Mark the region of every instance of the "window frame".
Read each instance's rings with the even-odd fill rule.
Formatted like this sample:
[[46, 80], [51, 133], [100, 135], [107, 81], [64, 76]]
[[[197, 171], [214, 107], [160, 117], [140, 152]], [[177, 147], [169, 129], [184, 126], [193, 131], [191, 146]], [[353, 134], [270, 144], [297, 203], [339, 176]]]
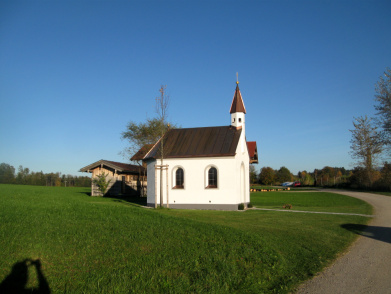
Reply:
[[[218, 189], [219, 187], [218, 180], [219, 176], [218, 175], [218, 171], [217, 167], [213, 166], [208, 166], [206, 170], [206, 188], [209, 189]], [[212, 176], [214, 178], [211, 178], [211, 174], [210, 175], [211, 170], [213, 170], [215, 171], [213, 175]], [[211, 182], [212, 180], [212, 184]]]
[[[175, 166], [172, 172], [172, 189], [185, 189], [185, 175], [184, 168], [181, 166]], [[177, 178], [177, 174], [180, 169], [182, 172], [182, 185], [178, 185]]]

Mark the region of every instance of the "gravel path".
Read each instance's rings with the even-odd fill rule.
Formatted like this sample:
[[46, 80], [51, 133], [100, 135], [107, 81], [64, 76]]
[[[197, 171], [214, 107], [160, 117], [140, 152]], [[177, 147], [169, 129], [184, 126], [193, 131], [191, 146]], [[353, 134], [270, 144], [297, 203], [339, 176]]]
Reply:
[[391, 294], [391, 197], [368, 193], [325, 190], [326, 191], [350, 196], [364, 200], [374, 207], [374, 217], [362, 235], [348, 250], [345, 254], [338, 259], [329, 267], [312, 279], [300, 286], [295, 293], [328, 294], [333, 293], [352, 293], [356, 294], [361, 293]]

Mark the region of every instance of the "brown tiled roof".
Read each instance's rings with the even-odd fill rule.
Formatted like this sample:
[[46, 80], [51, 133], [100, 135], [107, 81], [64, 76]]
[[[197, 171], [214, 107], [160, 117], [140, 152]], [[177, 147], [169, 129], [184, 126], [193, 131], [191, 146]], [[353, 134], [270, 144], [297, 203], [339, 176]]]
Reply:
[[148, 152], [154, 145], [155, 144], [146, 144], [134, 155], [133, 155], [131, 159], [132, 161], [136, 160], [142, 160]]
[[239, 88], [238, 84], [237, 84], [235, 92], [231, 106], [230, 113], [242, 112], [245, 114], [246, 114], [246, 110], [244, 104]]
[[139, 171], [143, 172], [145, 168], [141, 166], [128, 164], [111, 161], [105, 160], [104, 161], [103, 159], [98, 161], [80, 169], [80, 172], [89, 172], [95, 168], [102, 165], [105, 166], [109, 167], [123, 173], [139, 173]]
[[[164, 147], [165, 153], [164, 158], [177, 158], [200, 157], [210, 157], [233, 156], [235, 155], [240, 136], [242, 130], [229, 126], [222, 126], [220, 127], [186, 128], [178, 129], [172, 129], [165, 134], [164, 141]], [[160, 144], [158, 141], [143, 159], [159, 158], [160, 154]]]
[[247, 145], [250, 159], [250, 163], [258, 163], [258, 159], [257, 146], [255, 141], [249, 141], [251, 142], [247, 142]]

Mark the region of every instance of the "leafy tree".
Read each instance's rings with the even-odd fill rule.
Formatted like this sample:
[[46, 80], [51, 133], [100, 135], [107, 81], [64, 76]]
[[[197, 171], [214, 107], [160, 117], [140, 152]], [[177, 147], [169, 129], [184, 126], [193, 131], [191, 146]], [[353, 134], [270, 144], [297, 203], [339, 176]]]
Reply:
[[255, 167], [252, 165], [251, 164], [249, 169], [250, 177], [250, 183], [252, 184], [256, 183], [258, 177]]
[[314, 181], [310, 174], [306, 171], [302, 171], [301, 173], [299, 170], [298, 175], [298, 176], [302, 185], [307, 185], [305, 186], [312, 185], [313, 185]]
[[111, 182], [112, 181], [107, 179], [108, 173], [102, 173], [98, 175], [93, 179], [93, 183], [97, 186], [99, 190], [102, 194], [103, 197], [106, 193], [109, 185], [110, 185]]
[[164, 132], [168, 130], [168, 125], [164, 123], [161, 119], [155, 118], [151, 119], [147, 119], [147, 122], [138, 123], [131, 121], [128, 124], [126, 128], [127, 130], [122, 133], [122, 139], [129, 140], [130, 146], [125, 151], [128, 155], [132, 156], [133, 155], [146, 144], [154, 144], [158, 141], [162, 134], [162, 130]]
[[365, 169], [368, 185], [371, 187], [374, 181], [375, 170], [374, 169], [377, 163], [377, 160], [380, 156], [383, 150], [383, 144], [378, 134], [377, 127], [371, 124], [371, 120], [367, 116], [355, 118], [355, 121], [353, 121], [354, 129], [349, 131], [352, 133], [351, 146], [351, 154], [352, 158], [357, 160], [357, 164]]
[[381, 175], [379, 171], [373, 170], [371, 176], [371, 178], [368, 177], [368, 171], [363, 167], [358, 166], [360, 167], [355, 167], [350, 178], [350, 183], [352, 188], [371, 188], [372, 190], [373, 184], [374, 182], [378, 181], [381, 177]]
[[381, 170], [380, 174], [380, 178], [376, 183], [377, 188], [379, 189], [391, 191], [391, 164], [387, 162], [385, 162]]
[[284, 166], [278, 170], [276, 174], [276, 178], [277, 182], [281, 183], [286, 182], [291, 182], [293, 178], [293, 177], [289, 169]]
[[[160, 146], [159, 150], [160, 154], [160, 165], [163, 165], [164, 151], [164, 134], [171, 128], [176, 128], [175, 124], [169, 123], [167, 119], [168, 115], [169, 97], [166, 93], [166, 86], [162, 85], [159, 90], [160, 96], [156, 98], [156, 110], [157, 118], [147, 119], [146, 123], [137, 123], [132, 121], [128, 123], [126, 131], [122, 133], [122, 139], [129, 140], [130, 146], [122, 153], [130, 158], [131, 157], [144, 146], [148, 144], [154, 144], [160, 140]], [[160, 190], [161, 196], [161, 206], [163, 202], [162, 195], [163, 190], [161, 186]], [[163, 174], [161, 171], [160, 175], [161, 179], [161, 185], [163, 184], [162, 178]], [[137, 160], [136, 162], [141, 166], [141, 162]]]
[[388, 67], [384, 73], [384, 77], [381, 77], [375, 87], [376, 94], [375, 96], [375, 100], [378, 104], [374, 106], [377, 111], [377, 121], [379, 125], [382, 129], [382, 138], [384, 143], [387, 144], [389, 149], [391, 149], [391, 88], [391, 69]]
[[29, 168], [23, 168], [23, 167], [21, 164], [18, 168], [18, 172], [16, 178], [16, 183], [19, 184], [27, 184], [27, 179], [29, 175]]
[[271, 185], [275, 182], [276, 176], [275, 171], [270, 167], [263, 167], [260, 172], [259, 177], [259, 182], [262, 184], [267, 185]]
[[0, 183], [13, 183], [15, 178], [15, 169], [14, 167], [10, 165], [5, 163], [1, 163], [0, 166]]

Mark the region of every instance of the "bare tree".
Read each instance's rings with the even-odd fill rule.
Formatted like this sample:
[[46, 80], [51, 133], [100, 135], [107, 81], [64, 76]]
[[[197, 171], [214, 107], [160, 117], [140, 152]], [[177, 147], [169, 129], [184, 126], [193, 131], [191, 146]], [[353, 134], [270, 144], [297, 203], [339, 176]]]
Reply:
[[377, 129], [377, 127], [372, 125], [371, 119], [366, 116], [364, 117], [353, 118], [356, 120], [353, 121], [354, 129], [349, 131], [352, 133], [351, 146], [351, 153], [352, 158], [357, 160], [358, 165], [364, 168], [366, 173], [369, 186], [372, 186], [373, 183], [374, 169], [378, 162], [377, 162], [383, 150], [383, 144], [379, 136]]
[[161, 160], [160, 169], [160, 207], [164, 206], [163, 205], [163, 169], [164, 163], [163, 165], [164, 153], [164, 135], [166, 131], [167, 119], [169, 103], [169, 97], [166, 93], [166, 85], [162, 85], [159, 90], [160, 94], [160, 96], [156, 98], [156, 112], [160, 121], [161, 134], [160, 145], [160, 162]]

